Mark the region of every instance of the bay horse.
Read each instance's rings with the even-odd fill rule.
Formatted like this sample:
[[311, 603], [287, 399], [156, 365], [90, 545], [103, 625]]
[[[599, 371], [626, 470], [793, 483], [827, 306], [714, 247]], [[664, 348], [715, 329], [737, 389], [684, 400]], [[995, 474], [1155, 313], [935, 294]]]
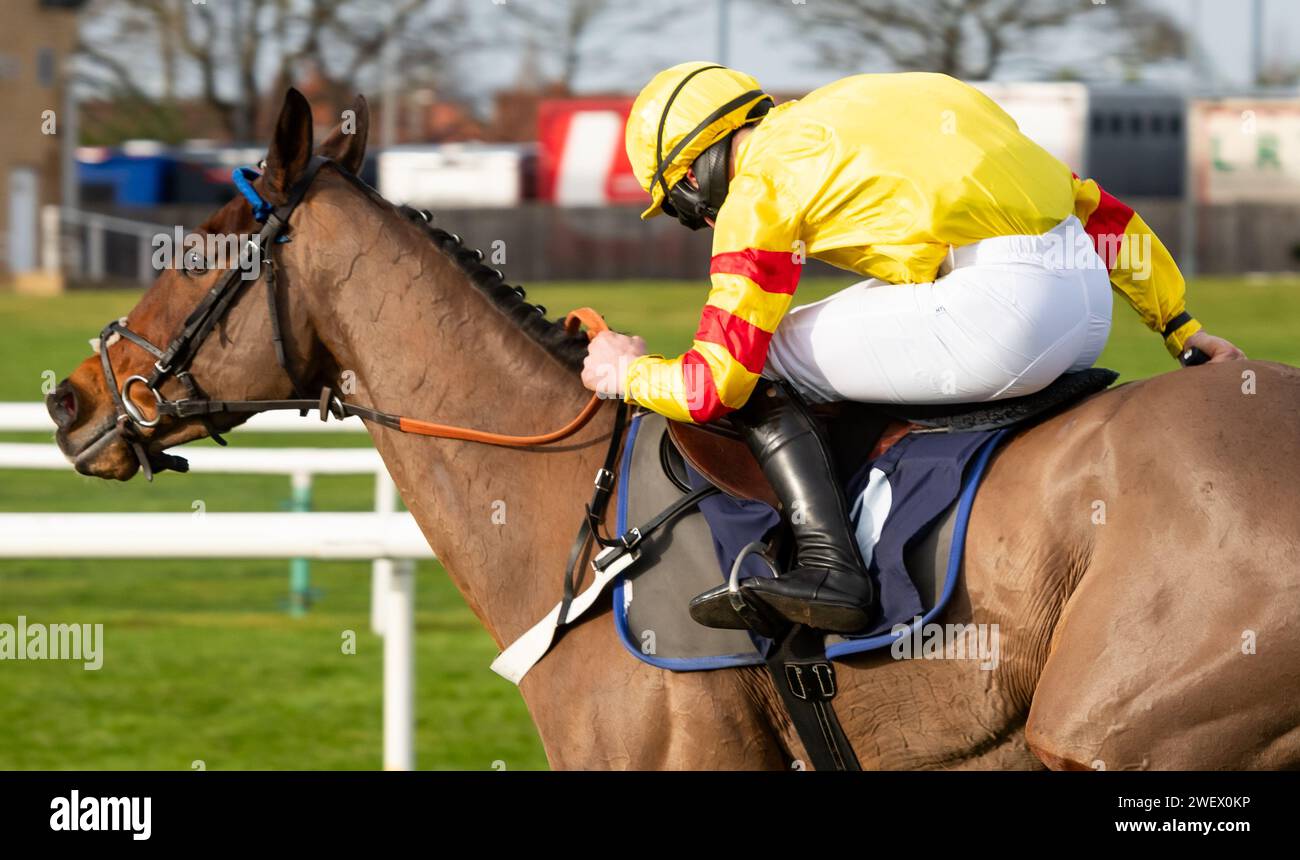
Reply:
[[[1014, 436], [995, 454], [973, 508], [965, 547], [964, 574], [944, 621], [998, 625], [1001, 657], [991, 672], [970, 660], [893, 660], [887, 649], [841, 663], [837, 712], [864, 768], [1236, 769], [1300, 767], [1300, 370], [1252, 360], [1189, 368], [1111, 389]], [[276, 399], [355, 375], [354, 400], [382, 409], [506, 433], [530, 434], [564, 424], [589, 401], [578, 375], [584, 343], [546, 319], [454, 237], [415, 220], [347, 177], [362, 165], [369, 116], [358, 98], [354, 134], [337, 129], [314, 151], [310, 105], [294, 90], [283, 103], [258, 190], [269, 203], [282, 204], [317, 154], [330, 158], [292, 214], [291, 241], [273, 246], [278, 277], [248, 283], [193, 358], [192, 377], [212, 399]], [[608, 404], [563, 444], [523, 449], [419, 438], [373, 422], [367, 427], [404, 499], [459, 591], [500, 647], [511, 642], [555, 606], [570, 543], [614, 425], [614, 407]], [[617, 637], [607, 596], [524, 679], [520, 688], [554, 769], [785, 769], [806, 757], [764, 668], [687, 673], [662, 672], [628, 655]], [[82, 474], [127, 481], [141, 465], [121, 432], [99, 358], [89, 357], [47, 398], [59, 446]], [[166, 269], [127, 317], [128, 326], [154, 343], [167, 343], [222, 272]], [[149, 457], [239, 422], [220, 415], [211, 427], [196, 418], [165, 419], [137, 440]], [[153, 355], [120, 337], [100, 345], [117, 380], [150, 373]], [[205, 234], [257, 233], [250, 204], [237, 197], [199, 228]], [[268, 288], [279, 303], [285, 363], [278, 363], [264, 295]], [[127, 395], [139, 411], [152, 407], [148, 389], [136, 384]], [[182, 383], [170, 378], [160, 388], [170, 399], [186, 396]]]

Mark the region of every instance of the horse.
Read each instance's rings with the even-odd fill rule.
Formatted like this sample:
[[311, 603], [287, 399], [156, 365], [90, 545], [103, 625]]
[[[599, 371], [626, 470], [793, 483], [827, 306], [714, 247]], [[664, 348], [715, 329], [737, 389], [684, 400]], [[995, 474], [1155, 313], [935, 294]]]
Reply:
[[[1300, 767], [1300, 369], [1251, 360], [1187, 368], [1112, 388], [1010, 436], [993, 457], [970, 514], [961, 581], [942, 619], [948, 623], [998, 625], [1000, 657], [992, 671], [971, 660], [899, 660], [886, 651], [856, 656], [838, 666], [840, 721], [865, 769], [1195, 769]], [[409, 216], [353, 179], [363, 160], [370, 117], [363, 97], [354, 103], [355, 129], [336, 128], [315, 148], [309, 103], [294, 89], [284, 99], [257, 190], [273, 206], [300, 189], [286, 242], [267, 244], [278, 276], [245, 283], [192, 358], [190, 378], [210, 399], [276, 400], [352, 379], [352, 399], [379, 409], [524, 435], [565, 423], [589, 402], [578, 376], [585, 341], [529, 303], [455, 236]], [[415, 521], [471, 609], [500, 647], [513, 641], [556, 605], [571, 540], [615, 426], [616, 405], [603, 401], [585, 424], [559, 443], [519, 448], [414, 436], [375, 420], [368, 430]], [[617, 639], [608, 596], [566, 632], [519, 685], [552, 769], [788, 769], [807, 756], [763, 667], [671, 674], [632, 658]], [[119, 380], [149, 374], [155, 357], [126, 338], [109, 338], [47, 397], [60, 448], [81, 474], [126, 481], [169, 448], [237, 426], [244, 415], [159, 416], [155, 426], [125, 434], [105, 370]], [[196, 267], [164, 270], [127, 316], [128, 328], [155, 343], [166, 343], [225, 272]], [[257, 233], [251, 205], [237, 196], [197, 229], [206, 235]], [[144, 415], [157, 406], [147, 386], [127, 383], [126, 401]], [[185, 379], [162, 381], [160, 399], [186, 396]], [[328, 160], [305, 190], [298, 181], [322, 157]]]

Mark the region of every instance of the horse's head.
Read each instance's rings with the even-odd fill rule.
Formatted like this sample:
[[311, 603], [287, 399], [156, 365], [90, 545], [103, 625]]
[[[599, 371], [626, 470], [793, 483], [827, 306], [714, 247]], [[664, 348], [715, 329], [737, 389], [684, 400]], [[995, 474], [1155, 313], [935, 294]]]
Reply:
[[[56, 425], [56, 442], [80, 473], [126, 481], [138, 471], [178, 466], [184, 462], [163, 453], [167, 448], [233, 427], [246, 417], [237, 413], [179, 414], [167, 407], [185, 399], [268, 400], [290, 397], [298, 385], [307, 391], [328, 369], [303, 302], [288, 299], [283, 270], [273, 286], [266, 275], [274, 271], [275, 245], [293, 232], [274, 220], [295, 210], [321, 163], [314, 154], [332, 160], [332, 167], [355, 175], [364, 158], [369, 112], [364, 99], [358, 97], [351, 116], [314, 151], [310, 105], [299, 92], [290, 89], [285, 98], [261, 176], [250, 182], [250, 191], [227, 204], [192, 234], [121, 324], [109, 324], [95, 352], [49, 394], [45, 403]], [[256, 212], [248, 197], [262, 199], [274, 213]], [[283, 343], [283, 366], [274, 335], [278, 325]], [[268, 306], [267, 291], [278, 300]]]

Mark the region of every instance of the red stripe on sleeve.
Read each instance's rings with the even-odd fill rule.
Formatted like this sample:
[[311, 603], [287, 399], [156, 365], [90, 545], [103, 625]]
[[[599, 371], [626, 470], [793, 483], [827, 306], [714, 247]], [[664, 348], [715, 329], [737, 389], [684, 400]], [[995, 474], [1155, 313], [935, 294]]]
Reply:
[[711, 258], [710, 274], [733, 274], [748, 278], [766, 292], [793, 295], [796, 290], [802, 266], [796, 262], [793, 252], [765, 251], [751, 248], [742, 251], [717, 254]]
[[724, 415], [733, 410], [723, 404], [719, 398], [711, 367], [700, 353], [693, 349], [684, 354], [682, 358], [682, 370], [687, 401], [686, 405], [693, 420], [698, 423], [706, 423]]
[[1100, 194], [1098, 205], [1088, 218], [1084, 229], [1092, 239], [1098, 254], [1104, 261], [1108, 270], [1113, 269], [1125, 231], [1134, 214], [1132, 209], [1098, 186]]
[[700, 324], [695, 335], [696, 340], [724, 346], [732, 356], [751, 373], [758, 374], [762, 372], [772, 334], [725, 310], [712, 305], [707, 305], [703, 308]]

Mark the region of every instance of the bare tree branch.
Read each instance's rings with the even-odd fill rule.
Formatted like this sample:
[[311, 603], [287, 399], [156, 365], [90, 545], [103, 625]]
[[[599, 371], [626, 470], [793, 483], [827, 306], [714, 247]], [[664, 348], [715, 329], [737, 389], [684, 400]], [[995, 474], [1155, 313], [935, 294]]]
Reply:
[[1169, 16], [1146, 5], [1140, 0], [1114, 0], [1100, 5], [1088, 0], [812, 0], [792, 7], [788, 12], [828, 66], [865, 68], [883, 64], [895, 69], [937, 71], [972, 80], [985, 79], [996, 73], [1007, 61], [1043, 55], [1042, 41], [1049, 38], [1090, 40], [1129, 64], [1181, 55], [1181, 31]]
[[550, 56], [556, 71], [553, 81], [570, 90], [581, 73], [593, 65], [609, 61], [615, 55], [621, 34], [662, 31], [666, 21], [673, 21], [689, 5], [683, 0], [655, 0], [645, 5], [628, 3], [624, 0], [511, 0], [501, 7], [515, 22], [518, 30], [515, 41]]
[[341, 108], [357, 88], [378, 83], [381, 51], [393, 39], [401, 44], [402, 61], [397, 71], [400, 87], [413, 86], [445, 71], [465, 35], [464, 0], [226, 0], [197, 4], [189, 0], [94, 0], [91, 14], [83, 16], [79, 81], [91, 83], [105, 95], [116, 93], [163, 104], [186, 98], [201, 101], [233, 137], [247, 138], [262, 131], [272, 97], [310, 68]]

